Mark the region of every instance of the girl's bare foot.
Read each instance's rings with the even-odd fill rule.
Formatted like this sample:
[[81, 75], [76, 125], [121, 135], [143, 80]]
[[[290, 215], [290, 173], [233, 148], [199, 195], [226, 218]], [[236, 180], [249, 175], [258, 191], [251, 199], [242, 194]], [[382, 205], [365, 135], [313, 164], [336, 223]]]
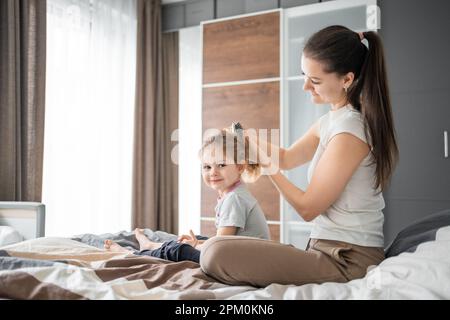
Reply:
[[108, 250], [116, 252], [131, 252], [125, 248], [121, 247], [120, 245], [113, 241], [108, 239], [104, 241], [104, 247], [107, 251]]
[[161, 248], [162, 243], [160, 243], [154, 242], [149, 240], [144, 233], [144, 229], [141, 229], [137, 228], [134, 230], [135, 236], [136, 238], [139, 243], [140, 247], [140, 250], [154, 250], [159, 248], [160, 246]]

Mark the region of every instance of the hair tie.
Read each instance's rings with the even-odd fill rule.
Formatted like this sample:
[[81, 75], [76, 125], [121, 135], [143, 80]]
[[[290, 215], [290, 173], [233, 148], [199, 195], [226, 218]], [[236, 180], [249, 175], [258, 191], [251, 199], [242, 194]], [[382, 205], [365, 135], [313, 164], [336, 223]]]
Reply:
[[364, 36], [364, 32], [358, 32], [358, 34], [361, 42], [365, 37]]
[[242, 134], [243, 128], [239, 122], [232, 122], [231, 128], [231, 132], [237, 134]]

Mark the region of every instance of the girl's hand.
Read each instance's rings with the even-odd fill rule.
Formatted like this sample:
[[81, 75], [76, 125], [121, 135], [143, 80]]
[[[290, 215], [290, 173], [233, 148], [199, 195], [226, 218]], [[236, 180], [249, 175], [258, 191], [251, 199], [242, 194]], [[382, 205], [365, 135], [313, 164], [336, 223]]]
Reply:
[[188, 244], [195, 248], [197, 246], [198, 242], [198, 240], [192, 230], [190, 230], [190, 234], [188, 235], [181, 235], [177, 240], [178, 243], [183, 243]]
[[[190, 241], [193, 240], [194, 240], [192, 236], [193, 234], [192, 230], [190, 230], [190, 234], [188, 235], [184, 234], [179, 236], [177, 240], [177, 242], [182, 242], [186, 240]], [[195, 239], [195, 234], [194, 237]]]

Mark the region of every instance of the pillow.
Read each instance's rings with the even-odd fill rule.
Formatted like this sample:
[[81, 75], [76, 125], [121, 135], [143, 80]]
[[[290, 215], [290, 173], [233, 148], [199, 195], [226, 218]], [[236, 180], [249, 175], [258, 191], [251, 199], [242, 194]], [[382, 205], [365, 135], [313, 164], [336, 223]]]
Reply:
[[10, 226], [0, 226], [0, 247], [20, 242], [24, 240], [21, 234]]
[[398, 255], [403, 252], [414, 252], [419, 244], [429, 241], [434, 241], [436, 238], [436, 233], [439, 228], [450, 225], [450, 209], [435, 213], [417, 221], [402, 230], [398, 234], [385, 251], [386, 258]]

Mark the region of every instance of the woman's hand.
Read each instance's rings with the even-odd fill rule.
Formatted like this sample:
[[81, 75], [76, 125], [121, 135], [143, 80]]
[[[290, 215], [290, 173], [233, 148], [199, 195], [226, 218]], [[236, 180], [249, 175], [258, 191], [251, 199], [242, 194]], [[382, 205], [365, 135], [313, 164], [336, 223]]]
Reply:
[[[279, 149], [265, 141], [261, 141], [258, 145], [258, 138], [254, 130], [250, 131], [244, 129], [244, 136], [248, 138], [249, 150], [249, 158], [259, 164], [263, 170], [262, 171], [263, 174], [273, 174], [277, 172], [279, 168]], [[271, 147], [271, 157], [267, 154], [269, 144]], [[265, 147], [263, 151], [262, 147]]]
[[180, 243], [184, 243], [190, 245], [195, 248], [198, 244], [199, 243], [198, 240], [192, 230], [189, 231], [190, 234], [188, 235], [182, 235], [178, 237], [177, 242]]

